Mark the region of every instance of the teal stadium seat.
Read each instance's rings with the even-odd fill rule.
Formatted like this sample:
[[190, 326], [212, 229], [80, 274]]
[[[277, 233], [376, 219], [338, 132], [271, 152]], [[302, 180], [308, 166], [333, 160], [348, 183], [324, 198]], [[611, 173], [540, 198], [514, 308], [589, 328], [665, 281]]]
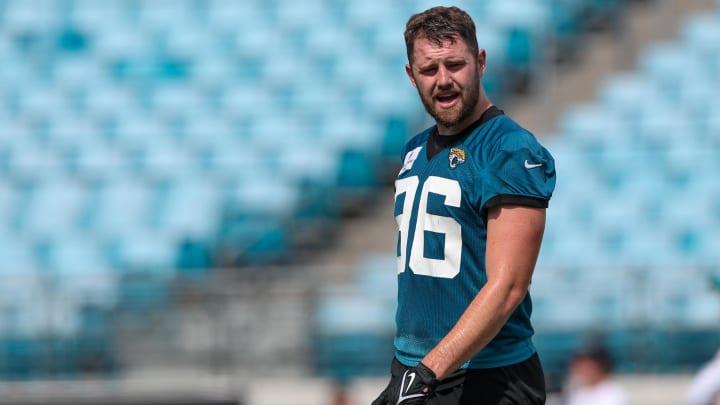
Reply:
[[615, 115], [624, 119], [630, 119], [638, 113], [640, 107], [647, 101], [661, 97], [658, 86], [647, 77], [636, 72], [630, 72], [612, 75], [605, 79], [599, 89], [598, 101], [605, 110], [609, 110]]
[[45, 239], [39, 239], [36, 256], [42, 272], [53, 282], [54, 294], [58, 294], [58, 306], [65, 302], [75, 305], [87, 304], [107, 308], [111, 308], [115, 303], [115, 294], [118, 272], [111, 267], [100, 241], [95, 238], [68, 233], [60, 237]]
[[291, 237], [288, 226], [299, 198], [299, 189], [281, 179], [255, 173], [245, 177], [234, 183], [229, 183], [223, 195], [223, 221], [217, 234], [218, 251], [225, 265], [242, 265], [287, 260], [291, 250]]
[[222, 195], [218, 190], [219, 186], [202, 177], [185, 177], [172, 181], [154, 209], [155, 213], [152, 217], [153, 227], [167, 235], [172, 240], [177, 241], [186, 238], [197, 238], [201, 240], [209, 240], [219, 225], [222, 207]]
[[113, 236], [131, 235], [139, 230], [146, 229], [151, 220], [150, 216], [153, 200], [160, 192], [151, 188], [147, 182], [134, 180], [128, 177], [101, 184], [93, 191], [92, 202], [88, 212], [88, 217], [86, 227], [87, 231], [98, 235]]
[[29, 200], [23, 208], [23, 214], [17, 225], [20, 231], [29, 235], [35, 235], [47, 237], [56, 236], [65, 236], [69, 233], [77, 232], [84, 219], [85, 210], [90, 200], [90, 193], [83, 185], [74, 178], [57, 176], [44, 179], [36, 185], [30, 196]]
[[109, 143], [90, 138], [91, 139], [84, 139], [81, 145], [76, 146], [72, 151], [68, 152], [67, 161], [68, 173], [89, 185], [98, 184], [120, 178], [126, 177], [131, 173], [134, 168], [130, 151], [118, 147]]
[[720, 52], [715, 45], [720, 41], [720, 14], [703, 13], [695, 15], [689, 18], [682, 27], [681, 38], [683, 45], [689, 47], [691, 51], [698, 55], [701, 61], [707, 68], [716, 71], [720, 66]]
[[[137, 275], [147, 276], [157, 280], [163, 280], [165, 284], [169, 284], [175, 274], [175, 260], [181, 239], [172, 235], [167, 235], [162, 231], [145, 230], [135, 231], [131, 234], [124, 235], [120, 234], [108, 237], [104, 248], [105, 256], [119, 275], [131, 277]], [[169, 288], [169, 285], [162, 287]]]
[[170, 132], [165, 123], [160, 117], [139, 109], [132, 111], [124, 111], [114, 115], [109, 123], [114, 142], [125, 147], [140, 146], [162, 137]]
[[331, 377], [337, 381], [343, 381], [361, 375], [377, 375], [386, 371], [388, 366], [388, 359], [392, 358], [393, 349], [391, 339], [394, 329], [393, 312], [375, 300], [368, 300], [366, 296], [358, 294], [350, 295], [345, 292], [327, 292], [318, 303], [314, 313], [314, 367], [317, 374]]
[[11, 182], [4, 180], [0, 181], [0, 232], [9, 228], [12, 222], [11, 219], [18, 208], [19, 198], [14, 186]]
[[0, 260], [3, 264], [0, 268], [0, 276], [4, 281], [1, 285], [5, 287], [9, 287], [2, 296], [5, 299], [12, 300], [13, 296], [13, 289], [12, 284], [16, 278], [21, 280], [31, 276], [38, 268], [34, 247], [30, 238], [19, 236], [7, 228], [3, 228], [0, 232]]
[[30, 184], [34, 181], [49, 177], [54, 177], [57, 173], [62, 172], [64, 164], [61, 150], [48, 148], [40, 143], [24, 139], [18, 139], [8, 146], [6, 150], [7, 156], [7, 175], [12, 179]]
[[663, 91], [667, 93], [667, 100], [670, 101], [679, 94], [680, 90], [686, 83], [690, 83], [708, 76], [703, 65], [700, 60], [692, 55], [688, 48], [677, 42], [670, 42], [652, 45], [646, 49], [641, 57], [640, 66], [640, 72], [652, 81]]
[[143, 177], [151, 181], [160, 181], [182, 177], [190, 176], [197, 172], [198, 163], [197, 153], [191, 149], [182, 146], [175, 142], [161, 140], [151, 141], [151, 142], [136, 149], [139, 171]]
[[353, 271], [356, 278], [356, 284], [358, 292], [363, 296], [378, 302], [386, 306], [388, 313], [394, 313], [397, 296], [397, 275], [396, 271], [398, 260], [395, 255], [379, 254], [367, 254], [355, 267]]
[[55, 108], [48, 110], [54, 112], [53, 116], [48, 117], [48, 123], [39, 136], [43, 142], [50, 147], [62, 151], [70, 151], [78, 147], [94, 140], [101, 139], [103, 129], [98, 121], [93, 119], [87, 115], [69, 111], [63, 108]]

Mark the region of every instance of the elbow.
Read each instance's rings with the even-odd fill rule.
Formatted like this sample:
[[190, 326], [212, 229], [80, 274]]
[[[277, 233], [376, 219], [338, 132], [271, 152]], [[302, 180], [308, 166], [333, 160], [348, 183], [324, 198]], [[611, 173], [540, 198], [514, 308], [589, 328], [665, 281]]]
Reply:
[[502, 313], [508, 316], [517, 308], [524, 299], [528, 293], [529, 283], [518, 280], [508, 280], [505, 282], [500, 282], [493, 286], [497, 293], [496, 296], [501, 304], [500, 308]]
[[505, 312], [509, 315], [516, 309], [525, 298], [528, 292], [528, 284], [516, 284], [511, 287], [508, 291], [506, 302]]

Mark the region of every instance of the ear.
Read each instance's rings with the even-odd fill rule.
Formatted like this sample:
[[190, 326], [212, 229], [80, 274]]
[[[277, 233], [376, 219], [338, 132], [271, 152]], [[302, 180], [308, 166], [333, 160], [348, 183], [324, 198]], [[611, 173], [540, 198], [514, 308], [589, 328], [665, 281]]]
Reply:
[[413, 86], [417, 88], [417, 86], [416, 82], [412, 73], [412, 68], [410, 64], [406, 64], [405, 67], [406, 73], [408, 76]]
[[479, 73], [481, 76], [485, 73], [486, 67], [486, 52], [484, 49], [480, 49], [478, 53], [478, 60], [477, 58], [478, 64], [478, 69]]

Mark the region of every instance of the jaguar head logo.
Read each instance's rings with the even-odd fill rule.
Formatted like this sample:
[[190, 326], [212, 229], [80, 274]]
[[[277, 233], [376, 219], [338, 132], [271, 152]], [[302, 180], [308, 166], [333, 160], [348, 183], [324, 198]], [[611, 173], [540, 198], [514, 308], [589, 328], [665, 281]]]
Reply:
[[466, 159], [466, 153], [463, 149], [459, 148], [452, 148], [449, 153], [448, 157], [449, 161], [449, 166], [453, 169], [457, 167], [457, 165], [464, 163]]

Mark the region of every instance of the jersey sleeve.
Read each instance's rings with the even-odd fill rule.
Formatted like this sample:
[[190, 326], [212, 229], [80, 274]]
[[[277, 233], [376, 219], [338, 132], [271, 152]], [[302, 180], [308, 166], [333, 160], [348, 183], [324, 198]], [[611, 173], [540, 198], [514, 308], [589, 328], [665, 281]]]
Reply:
[[524, 132], [513, 132], [503, 136], [493, 154], [488, 158], [483, 180], [482, 198], [479, 205], [483, 211], [494, 206], [509, 204], [539, 207], [547, 207], [555, 186], [555, 165], [553, 157], [543, 146], [539, 144], [532, 134]]

